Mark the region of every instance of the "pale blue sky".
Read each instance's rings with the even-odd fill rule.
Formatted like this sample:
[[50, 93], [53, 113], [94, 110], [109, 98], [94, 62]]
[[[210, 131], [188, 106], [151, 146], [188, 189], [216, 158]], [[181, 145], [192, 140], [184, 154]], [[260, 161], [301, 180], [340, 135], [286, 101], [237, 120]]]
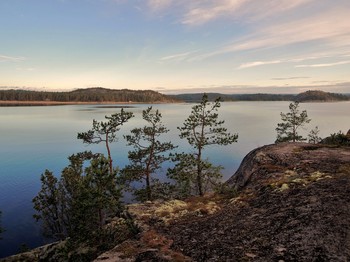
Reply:
[[71, 90], [77, 88], [100, 86], [108, 88], [151, 89], [166, 93], [208, 91], [230, 93], [253, 93], [257, 92], [296, 93], [311, 89], [319, 89], [336, 92], [350, 92], [350, 0], [129, 0], [0, 0], [0, 87], [20, 87], [53, 90]]

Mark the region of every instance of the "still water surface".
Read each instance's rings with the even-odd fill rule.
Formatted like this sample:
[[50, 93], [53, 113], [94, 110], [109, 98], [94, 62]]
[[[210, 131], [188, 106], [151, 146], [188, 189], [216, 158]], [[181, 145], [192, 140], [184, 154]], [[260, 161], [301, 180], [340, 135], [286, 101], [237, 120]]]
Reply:
[[[74, 153], [86, 150], [105, 153], [103, 145], [88, 146], [76, 139], [77, 133], [88, 130], [92, 124], [92, 119], [104, 120], [104, 116], [121, 111], [117, 108], [108, 108], [96, 105], [78, 105], [74, 106], [24, 107], [0, 107], [0, 209], [2, 213], [2, 225], [6, 230], [0, 243], [0, 258], [18, 252], [21, 243], [33, 247], [43, 244], [46, 240], [41, 237], [40, 229], [32, 217], [33, 212], [31, 200], [40, 189], [40, 175], [47, 169], [52, 170], [57, 176], [68, 163], [67, 157]], [[206, 154], [213, 163], [224, 166], [223, 174], [225, 181], [235, 172], [244, 156], [251, 150], [257, 147], [274, 142], [276, 135], [275, 128], [280, 119], [280, 112], [287, 112], [289, 102], [227, 102], [222, 104], [219, 113], [220, 117], [226, 121], [225, 125], [231, 133], [239, 133], [238, 143], [224, 147], [211, 147], [207, 149]], [[309, 103], [301, 104], [301, 109], [306, 109], [309, 116], [312, 120], [304, 134], [317, 125], [321, 131], [320, 136], [323, 137], [340, 130], [346, 133], [350, 126], [350, 102], [341, 102], [337, 103]], [[190, 113], [192, 104], [164, 104], [152, 106], [161, 111], [164, 123], [171, 131], [163, 137], [164, 141], [170, 141], [179, 146], [179, 150], [184, 151], [190, 150], [185, 141], [179, 139], [177, 127], [182, 125], [183, 121]], [[120, 140], [111, 146], [114, 161], [119, 167], [123, 167], [127, 162], [127, 153], [128, 149], [122, 136], [134, 127], [140, 127], [145, 124], [142, 120], [142, 111], [149, 106], [141, 104], [124, 110], [134, 112], [135, 118], [122, 127], [119, 133]], [[165, 166], [162, 173], [166, 171]]]

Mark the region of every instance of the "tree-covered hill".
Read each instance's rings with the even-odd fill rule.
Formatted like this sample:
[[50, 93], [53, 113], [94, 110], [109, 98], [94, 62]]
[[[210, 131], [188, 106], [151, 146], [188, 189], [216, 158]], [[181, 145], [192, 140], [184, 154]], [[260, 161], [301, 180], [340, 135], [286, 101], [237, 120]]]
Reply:
[[349, 97], [345, 95], [342, 94], [332, 93], [321, 91], [318, 90], [314, 91], [309, 90], [309, 91], [304, 92], [299, 94], [295, 97], [295, 101], [304, 102], [309, 102], [313, 101], [318, 102], [324, 102], [341, 101], [345, 101], [349, 100]]
[[0, 90], [0, 101], [41, 101], [72, 102], [145, 102], [149, 103], [158, 102], [174, 102], [175, 99], [151, 90], [131, 90], [127, 89], [117, 90], [97, 87], [97, 88], [78, 89], [73, 91], [65, 92], [36, 91], [20, 90], [15, 89], [5, 90]]

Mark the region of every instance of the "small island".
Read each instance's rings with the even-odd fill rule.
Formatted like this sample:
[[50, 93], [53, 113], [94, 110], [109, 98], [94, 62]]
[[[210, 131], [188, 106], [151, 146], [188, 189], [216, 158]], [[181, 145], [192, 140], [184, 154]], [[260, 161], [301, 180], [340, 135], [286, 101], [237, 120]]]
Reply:
[[302, 102], [329, 102], [348, 101], [350, 97], [343, 94], [332, 93], [321, 91], [307, 91], [299, 94], [295, 97], [295, 101]]

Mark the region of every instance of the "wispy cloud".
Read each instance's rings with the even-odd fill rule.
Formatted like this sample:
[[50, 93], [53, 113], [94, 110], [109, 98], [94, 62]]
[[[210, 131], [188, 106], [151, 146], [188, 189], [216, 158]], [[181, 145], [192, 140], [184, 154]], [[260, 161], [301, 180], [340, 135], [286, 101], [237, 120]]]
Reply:
[[153, 11], [158, 12], [163, 10], [171, 6], [173, 2], [173, 0], [148, 0], [148, 7]]
[[342, 61], [331, 63], [314, 64], [304, 65], [297, 65], [294, 67], [299, 68], [311, 68], [326, 67], [330, 67], [339, 65], [350, 64], [350, 60], [346, 60], [348, 61]]
[[[248, 32], [230, 42], [222, 43], [221, 46], [214, 46], [205, 52], [196, 52], [196, 54], [179, 54], [179, 57], [165, 57], [164, 60], [172, 60], [181, 61], [185, 60], [190, 61], [201, 61], [212, 57], [230, 53], [252, 50], [261, 50], [277, 48], [292, 45], [312, 42], [317, 46], [321, 46], [325, 50], [332, 48], [345, 47], [350, 51], [350, 6], [346, 4], [348, 0], [340, 0], [339, 5], [327, 6], [326, 4], [322, 7], [317, 0], [266, 0], [262, 1], [246, 0], [194, 0], [190, 1], [182, 0], [147, 0], [147, 5], [150, 10], [167, 13], [172, 12], [177, 18], [179, 23], [193, 27], [204, 25], [211, 22], [222, 19], [231, 19], [240, 29]], [[255, 61], [242, 64], [237, 68], [241, 69], [258, 66], [278, 63], [277, 59], [272, 61]], [[297, 62], [299, 61], [287, 61], [290, 62]], [[303, 61], [301, 57], [299, 62]]]
[[228, 16], [229, 14], [233, 14], [237, 12], [245, 3], [249, 2], [249, 0], [217, 0], [215, 1], [194, 1], [197, 3], [194, 5], [189, 7], [187, 11], [182, 19], [182, 24], [195, 25], [200, 25], [216, 19], [222, 17]]
[[[251, 62], [243, 63], [236, 68], [239, 69], [244, 69], [259, 66], [274, 64], [287, 63], [297, 63], [312, 60], [322, 59], [331, 58], [338, 58], [336, 59], [346, 58], [350, 56], [349, 54], [345, 53], [339, 53], [332, 51], [331, 52], [321, 53], [309, 54], [309, 56], [305, 56], [289, 58], [279, 59], [280, 60], [255, 61]], [[295, 66], [298, 67], [305, 67], [303, 66]]]
[[253, 67], [260, 66], [264, 65], [277, 64], [281, 63], [283, 61], [277, 60], [273, 61], [260, 61], [244, 63], [239, 66], [238, 69], [243, 69]]
[[183, 53], [175, 54], [163, 57], [159, 60], [163, 61], [181, 61], [186, 59], [190, 54], [195, 53], [193, 52], [187, 52]]
[[[315, 17], [307, 18], [300, 20], [277, 25], [273, 25], [261, 29], [255, 33], [224, 48], [221, 52], [230, 52], [254, 49], [260, 49], [276, 47], [317, 40], [322, 40], [329, 44], [339, 44], [336, 37], [347, 36], [350, 32], [350, 17], [348, 12], [337, 11], [330, 14], [325, 14]], [[343, 43], [349, 45], [348, 43]]]
[[303, 76], [295, 76], [293, 77], [279, 77], [271, 78], [271, 80], [279, 80], [277, 81], [291, 80], [304, 79], [308, 79], [311, 77]]
[[186, 58], [190, 53], [191, 55], [191, 52], [185, 52], [187, 53], [176, 54], [162, 57], [160, 60], [175, 60], [179, 61], [177, 60], [182, 60]]
[[10, 56], [0, 55], [0, 62], [8, 61], [13, 62], [17, 62], [25, 60], [25, 58], [23, 57], [16, 57]]
[[278, 0], [280, 1], [272, 0], [266, 0], [264, 1], [247, 1], [246, 5], [242, 8], [241, 12], [241, 16], [243, 16], [250, 21], [256, 21], [261, 20], [266, 18], [270, 19], [273, 17], [284, 15], [285, 13], [304, 6], [312, 2], [318, 2], [315, 0], [292, 0], [294, 1], [286, 0]]
[[278, 23], [264, 24], [260, 26], [257, 22], [255, 26], [256, 28], [249, 34], [228, 44], [222, 46], [211, 52], [202, 53], [192, 58], [192, 61], [200, 61], [215, 56], [236, 52], [251, 50], [262, 50], [276, 48], [296, 44], [312, 42], [315, 46], [320, 46], [326, 50], [338, 47], [344, 47], [350, 50], [350, 17], [349, 15], [350, 9], [342, 8], [335, 8], [335, 9], [297, 19], [290, 21], [282, 21]]
[[18, 67], [17, 69], [16, 67], [16, 70], [21, 71], [35, 71], [36, 69], [31, 67], [27, 68]]
[[257, 1], [251, 0], [194, 0], [190, 1], [180, 0], [176, 1], [168, 0], [149, 0], [148, 3], [152, 10], [160, 10], [172, 7], [176, 2], [177, 7], [183, 10], [182, 16], [180, 20], [182, 24], [193, 26], [197, 26], [205, 24], [214, 20], [222, 19], [223, 18], [236, 20], [244, 17], [246, 21], [259, 20], [269, 17], [269, 18], [299, 7], [315, 0], [278, 0], [280, 1], [272, 0]]

